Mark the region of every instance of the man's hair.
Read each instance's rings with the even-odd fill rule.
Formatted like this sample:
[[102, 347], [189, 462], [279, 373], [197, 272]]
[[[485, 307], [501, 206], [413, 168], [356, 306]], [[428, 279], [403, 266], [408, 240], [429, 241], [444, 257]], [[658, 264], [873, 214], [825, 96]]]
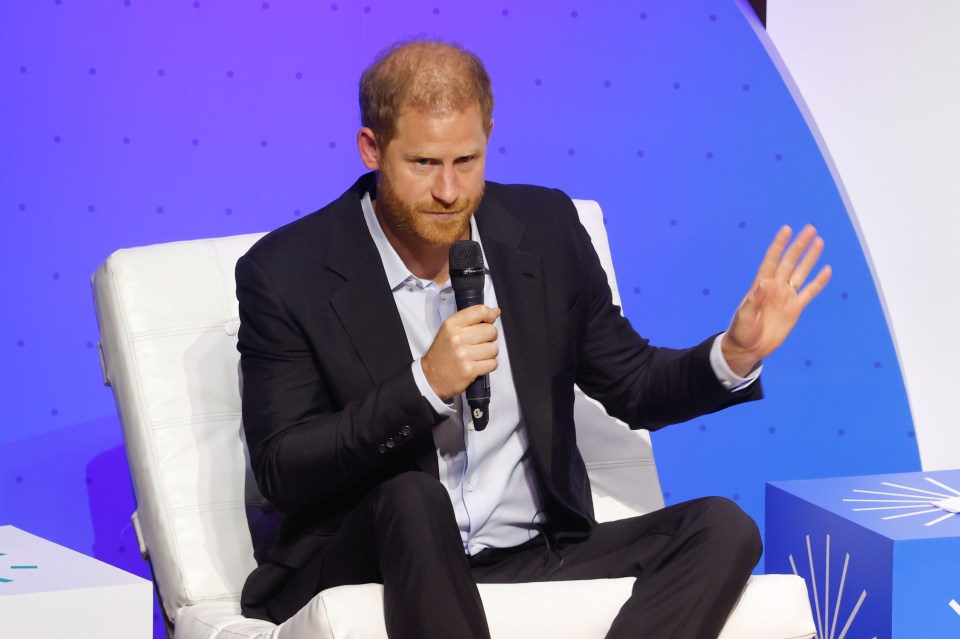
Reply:
[[382, 50], [371, 65], [364, 70], [360, 80], [360, 101], [361, 125], [371, 129], [380, 145], [385, 146], [397, 135], [397, 123], [401, 110], [406, 107], [430, 113], [443, 114], [463, 111], [473, 105], [479, 106], [484, 128], [488, 129], [491, 121], [494, 102], [490, 78], [481, 60], [474, 54], [458, 44], [444, 41], [418, 38], [395, 43]]

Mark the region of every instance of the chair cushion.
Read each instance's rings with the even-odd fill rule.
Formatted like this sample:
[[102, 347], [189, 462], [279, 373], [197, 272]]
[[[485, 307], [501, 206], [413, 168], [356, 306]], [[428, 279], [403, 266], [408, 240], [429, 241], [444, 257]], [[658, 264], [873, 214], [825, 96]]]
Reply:
[[[633, 578], [517, 584], [483, 584], [479, 586], [493, 639], [529, 639], [533, 637], [573, 637], [587, 639], [604, 637], [619, 608], [630, 594]], [[382, 586], [377, 583], [331, 588], [314, 597], [300, 612], [280, 626], [241, 617], [238, 603], [219, 602], [195, 605], [181, 609], [176, 620], [176, 639], [386, 639], [382, 601]], [[815, 632], [803, 579], [793, 575], [764, 575], [752, 577], [721, 634], [719, 639], [809, 639]]]

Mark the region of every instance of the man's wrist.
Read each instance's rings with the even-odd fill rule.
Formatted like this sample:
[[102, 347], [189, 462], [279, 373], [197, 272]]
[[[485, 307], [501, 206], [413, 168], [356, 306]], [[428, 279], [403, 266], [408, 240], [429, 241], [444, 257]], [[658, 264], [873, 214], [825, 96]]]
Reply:
[[450, 416], [456, 414], [453, 406], [453, 402], [449, 402], [438, 396], [434, 391], [428, 381], [422, 366], [422, 358], [412, 362], [411, 369], [416, 384], [422, 395], [439, 415], [446, 416]]
[[731, 344], [729, 340], [725, 339], [725, 333], [719, 337], [721, 354], [730, 371], [739, 377], [744, 378], [748, 377], [760, 364], [761, 360], [757, 358], [752, 354], [736, 347]]
[[724, 333], [715, 338], [710, 351], [710, 363], [716, 377], [723, 387], [731, 391], [741, 390], [751, 385], [759, 376], [762, 369], [762, 363], [757, 361], [751, 369], [743, 376], [731, 368], [722, 351]]

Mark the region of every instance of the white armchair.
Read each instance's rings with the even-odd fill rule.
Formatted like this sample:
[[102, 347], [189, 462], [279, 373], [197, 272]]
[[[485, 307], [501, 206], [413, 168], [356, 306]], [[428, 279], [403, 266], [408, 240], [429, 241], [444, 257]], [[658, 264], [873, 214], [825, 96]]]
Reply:
[[[133, 519], [143, 556], [150, 560], [170, 632], [178, 639], [264, 638], [279, 639], [385, 639], [381, 585], [374, 584], [337, 587], [320, 593], [290, 620], [280, 626], [240, 616], [239, 595], [245, 579], [256, 565], [254, 556], [256, 520], [269, 516], [252, 477], [242, 432], [236, 342], [239, 323], [234, 281], [234, 264], [260, 235], [172, 243], [118, 251], [97, 269], [92, 282], [100, 333], [100, 348], [106, 383], [112, 387], [121, 421], [137, 506]], [[482, 584], [480, 590], [494, 639], [546, 636], [582, 639], [603, 637], [618, 609], [630, 594], [633, 578], [506, 585]], [[664, 506], [648, 433], [631, 431], [578, 391], [576, 410], [578, 441], [590, 475], [597, 516], [602, 521], [647, 512]], [[804, 581], [795, 575], [753, 576], [723, 630], [722, 639], [796, 639], [813, 637], [815, 631]], [[600, 208], [592, 200], [575, 202], [606, 270], [615, 302], [620, 303]]]

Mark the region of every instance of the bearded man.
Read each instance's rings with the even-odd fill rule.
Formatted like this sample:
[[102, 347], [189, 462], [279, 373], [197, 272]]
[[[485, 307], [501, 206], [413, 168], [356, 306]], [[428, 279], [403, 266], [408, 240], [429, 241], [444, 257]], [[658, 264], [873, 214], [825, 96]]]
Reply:
[[[760, 397], [759, 363], [785, 340], [802, 310], [830, 279], [829, 266], [805, 285], [824, 245], [810, 226], [787, 248], [791, 230], [780, 229], [728, 330], [688, 350], [658, 349], [639, 336], [612, 302], [606, 277], [570, 198], [555, 189], [484, 182], [485, 157], [492, 129], [493, 95], [482, 61], [456, 44], [412, 40], [386, 49], [363, 74], [360, 85], [361, 127], [357, 137], [360, 156], [369, 172], [329, 206], [263, 237], [237, 264], [244, 427], [258, 486], [284, 516], [276, 544], [245, 584], [243, 614], [282, 623], [323, 589], [344, 584], [383, 582], [387, 632], [392, 638], [481, 638], [490, 636], [476, 583], [634, 576], [636, 583], [607, 637], [716, 638], [762, 551], [756, 524], [733, 503], [720, 497], [694, 500], [632, 519], [596, 524], [585, 466], [576, 446], [573, 412], [574, 384], [632, 427], [653, 429]], [[463, 238], [481, 242], [486, 261], [485, 303], [456, 312], [447, 259], [451, 244]], [[489, 375], [492, 394], [489, 427], [478, 433], [462, 395], [467, 386], [480, 375]]]

